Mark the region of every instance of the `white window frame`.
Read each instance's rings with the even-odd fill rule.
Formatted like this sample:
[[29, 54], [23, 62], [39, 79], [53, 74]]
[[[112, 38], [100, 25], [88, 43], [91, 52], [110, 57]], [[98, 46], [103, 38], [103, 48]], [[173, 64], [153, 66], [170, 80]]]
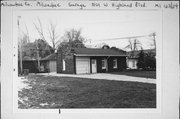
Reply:
[[106, 69], [107, 65], [107, 63], [106, 59], [102, 59], [102, 64], [103, 64], [104, 61], [104, 66], [102, 65], [102, 69]]
[[67, 70], [66, 69], [66, 63], [64, 59], [63, 60], [63, 71]]
[[[117, 59], [113, 59], [113, 68], [117, 68]], [[115, 65], [114, 67], [114, 63], [115, 61]]]

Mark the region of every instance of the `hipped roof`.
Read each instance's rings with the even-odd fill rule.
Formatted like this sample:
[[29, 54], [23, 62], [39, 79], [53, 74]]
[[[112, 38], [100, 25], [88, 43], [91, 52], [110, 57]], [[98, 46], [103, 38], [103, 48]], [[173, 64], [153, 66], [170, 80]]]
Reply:
[[72, 50], [76, 56], [126, 56], [126, 52], [122, 50], [118, 49], [120, 50], [110, 49], [104, 49], [90, 48], [76, 48], [72, 49]]

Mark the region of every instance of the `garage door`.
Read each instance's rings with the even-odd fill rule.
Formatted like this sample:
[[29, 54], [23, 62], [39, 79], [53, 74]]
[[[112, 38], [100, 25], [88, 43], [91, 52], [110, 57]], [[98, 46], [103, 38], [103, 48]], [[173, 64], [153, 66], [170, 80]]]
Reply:
[[49, 65], [50, 72], [56, 72], [56, 61], [51, 61], [50, 60]]
[[76, 72], [77, 74], [81, 74], [90, 73], [90, 66], [89, 65], [90, 63], [88, 59], [84, 59], [78, 60], [77, 58], [76, 63]]

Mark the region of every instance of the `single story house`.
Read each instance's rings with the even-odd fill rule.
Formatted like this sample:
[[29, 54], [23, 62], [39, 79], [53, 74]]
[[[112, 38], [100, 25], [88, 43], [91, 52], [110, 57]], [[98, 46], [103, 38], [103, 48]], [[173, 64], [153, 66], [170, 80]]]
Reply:
[[69, 53], [64, 54], [63, 50], [61, 48], [58, 50], [57, 61], [57, 73], [61, 73], [80, 74], [97, 73], [112, 72], [121, 71], [126, 69], [126, 58], [127, 56], [125, 51], [121, 50], [116, 50], [108, 48], [99, 49], [91, 48], [73, 48], [69, 50]]
[[40, 60], [41, 67], [41, 71], [45, 70], [43, 71], [45, 72], [57, 72], [57, 68], [56, 61], [57, 63], [56, 55], [58, 54], [54, 53], [52, 54], [51, 54], [45, 57]]

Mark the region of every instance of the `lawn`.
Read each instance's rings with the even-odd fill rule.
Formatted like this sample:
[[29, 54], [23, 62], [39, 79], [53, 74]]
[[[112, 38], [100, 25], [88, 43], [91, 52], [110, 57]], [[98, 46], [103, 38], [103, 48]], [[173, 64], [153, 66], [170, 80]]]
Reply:
[[156, 108], [156, 85], [152, 84], [133, 82], [118, 81], [94, 79], [89, 79], [69, 77], [41, 76], [43, 75], [30, 75], [26, 77], [28, 80], [24, 82], [28, 84], [30, 88], [19, 91], [18, 95], [21, 100], [18, 101], [18, 106], [23, 109], [30, 108], [35, 108], [42, 109], [49, 108], [47, 109], [60, 108]]
[[156, 71], [147, 71], [133, 70], [127, 70], [125, 71], [119, 72], [115, 72], [111, 73], [114, 74], [124, 75], [138, 77], [149, 78], [156, 79]]

